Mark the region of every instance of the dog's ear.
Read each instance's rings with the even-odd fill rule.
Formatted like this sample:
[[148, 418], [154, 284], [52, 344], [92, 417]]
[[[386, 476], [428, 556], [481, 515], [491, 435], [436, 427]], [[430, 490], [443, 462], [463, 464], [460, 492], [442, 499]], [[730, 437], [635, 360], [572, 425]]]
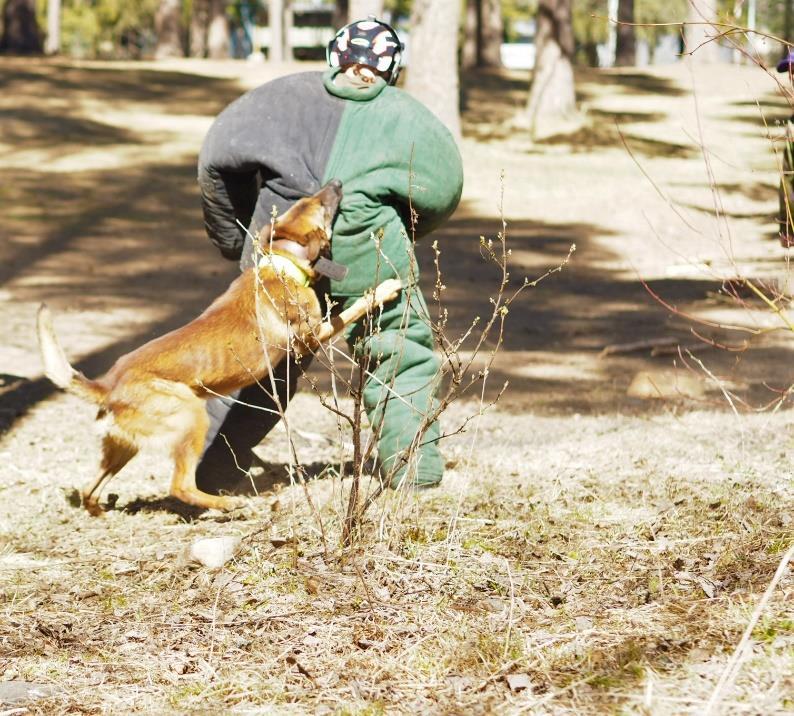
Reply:
[[305, 235], [305, 248], [306, 246], [309, 261], [313, 263], [318, 259], [328, 245], [328, 238], [323, 228], [317, 227]]

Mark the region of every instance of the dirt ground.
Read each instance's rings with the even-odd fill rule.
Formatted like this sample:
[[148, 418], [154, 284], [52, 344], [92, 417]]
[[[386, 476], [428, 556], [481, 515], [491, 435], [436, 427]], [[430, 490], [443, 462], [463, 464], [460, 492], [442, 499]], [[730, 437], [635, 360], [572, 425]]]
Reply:
[[[583, 128], [538, 145], [509, 121], [526, 97], [527, 77], [520, 73], [473, 74], [464, 85], [464, 197], [453, 219], [437, 233], [452, 334], [486, 313], [499, 276], [480, 256], [480, 236], [494, 239], [506, 219], [512, 287], [556, 267], [576, 244], [570, 265], [524, 293], [509, 310], [504, 340], [483, 389], [454, 403], [441, 422], [447, 433], [477, 416], [446, 442], [447, 476], [437, 491], [385, 495], [372, 512], [359, 548], [342, 552], [338, 545], [347, 481], [338, 478], [350, 441], [304, 383], [287, 412], [301, 460], [321, 477], [307, 485], [312, 502], [285, 478], [289, 455], [285, 430], [275, 431], [260, 451], [270, 488], [233, 516], [187, 510], [166, 499], [168, 464], [159, 455], [136, 458], [109, 489], [118, 497], [99, 520], [74, 507], [74, 491], [94, 473], [99, 451], [91, 407], [55, 391], [42, 376], [33, 329], [38, 303], [50, 304], [67, 354], [90, 376], [107, 369], [120, 354], [196, 315], [236, 274], [204, 238], [195, 178], [196, 152], [213, 116], [244, 89], [286, 72], [318, 66], [177, 61], [154, 65], [0, 59], [0, 495], [0, 713], [303, 713], [794, 714], [794, 580], [778, 567], [792, 543], [791, 413], [786, 391], [794, 382], [791, 336], [781, 317], [738, 282], [738, 301], [722, 283], [739, 277], [788, 291], [787, 253], [777, 242], [775, 223], [779, 120], [791, 114], [772, 77], [745, 66], [584, 72], [577, 78]], [[212, 570], [188, 562], [185, 550], [199, 537], [240, 536], [242, 549], [224, 568]], [[13, 681], [41, 684], [44, 697], [13, 702], [2, 689]], [[432, 250], [428, 241], [417, 247], [428, 295], [433, 285]], [[496, 406], [479, 414], [507, 379], [510, 385]]]

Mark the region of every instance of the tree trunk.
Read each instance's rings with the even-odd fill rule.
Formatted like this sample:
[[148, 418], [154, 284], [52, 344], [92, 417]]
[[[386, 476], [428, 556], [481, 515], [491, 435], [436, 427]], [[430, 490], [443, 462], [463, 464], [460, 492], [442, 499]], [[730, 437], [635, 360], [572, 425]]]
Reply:
[[155, 58], [160, 59], [184, 56], [181, 39], [181, 0], [161, 0], [155, 16], [155, 30], [157, 37], [157, 43], [155, 51]]
[[332, 18], [332, 23], [335, 30], [341, 29], [344, 25], [348, 24], [349, 14], [349, 0], [336, 0], [334, 7], [334, 12]]
[[3, 32], [0, 38], [0, 52], [16, 54], [41, 54], [43, 49], [41, 36], [35, 14], [35, 0], [6, 0], [3, 9]]
[[634, 21], [634, 0], [619, 0], [617, 19], [618, 21], [616, 41], [616, 49], [615, 66], [634, 66], [636, 63], [636, 45]]
[[461, 136], [459, 102], [459, 79], [457, 59], [461, 4], [458, 0], [414, 0], [410, 20], [410, 45], [408, 49], [408, 72], [405, 86], [406, 90], [423, 103], [443, 122], [459, 142]]
[[463, 22], [464, 31], [461, 52], [461, 66], [466, 69], [471, 69], [477, 65], [478, 25], [479, 5], [481, 0], [466, 0], [465, 11]]
[[293, 52], [293, 47], [291, 42], [293, 34], [292, 30], [294, 26], [294, 10], [292, 0], [285, 0], [285, 8], [283, 17], [284, 37], [284, 48], [283, 50], [285, 61], [291, 61], [294, 59]]
[[207, 51], [209, 20], [210, 4], [211, 0], [192, 0], [189, 36], [189, 55], [192, 57], [203, 58], [207, 56]]
[[383, 0], [349, 0], [348, 22], [352, 22], [365, 19], [370, 15], [374, 15], [378, 19], [382, 18], [384, 4]]
[[689, 0], [689, 10], [684, 35], [685, 45], [684, 52], [691, 56], [692, 60], [699, 63], [710, 63], [719, 61], [717, 43], [711, 39], [720, 32], [713, 26], [717, 21], [717, 0]]
[[209, 12], [206, 44], [207, 48], [207, 57], [214, 59], [224, 59], [229, 57], [230, 41], [229, 34], [229, 25], [226, 13], [226, 0], [210, 0], [209, 7]]
[[282, 62], [286, 60], [285, 41], [284, 14], [285, 10], [285, 0], [271, 0], [268, 4], [269, 29], [270, 33], [269, 56], [269, 60], [273, 62]]
[[576, 118], [575, 93], [572, 62], [574, 51], [574, 39], [572, 23], [572, 0], [539, 0], [537, 20], [536, 45], [536, 60], [528, 102], [523, 116], [518, 118], [520, 124], [528, 127], [535, 138], [549, 136], [561, 130], [565, 124]]
[[461, 57], [461, 63], [464, 68], [481, 67], [501, 67], [501, 47], [504, 29], [502, 17], [501, 0], [467, 0], [465, 10], [464, 36]]
[[501, 0], [479, 0], [480, 6], [480, 29], [478, 35], [478, 51], [477, 64], [481, 67], [501, 67], [501, 46], [503, 38], [504, 29]]
[[46, 55], [53, 55], [59, 53], [61, 48], [61, 0], [48, 0], [47, 5], [47, 32], [44, 49]]

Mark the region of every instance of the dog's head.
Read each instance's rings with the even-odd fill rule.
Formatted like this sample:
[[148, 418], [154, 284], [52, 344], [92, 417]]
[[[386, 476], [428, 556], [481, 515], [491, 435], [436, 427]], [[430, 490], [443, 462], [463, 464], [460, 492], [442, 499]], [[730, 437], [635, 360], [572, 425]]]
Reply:
[[[272, 228], [272, 240], [274, 248], [281, 244], [284, 248], [313, 264], [318, 258], [329, 254], [333, 221], [343, 195], [341, 181], [334, 179], [312, 196], [300, 199], [283, 214], [276, 218]], [[270, 230], [267, 228], [262, 232], [266, 237]], [[286, 242], [293, 244], [289, 249]]]

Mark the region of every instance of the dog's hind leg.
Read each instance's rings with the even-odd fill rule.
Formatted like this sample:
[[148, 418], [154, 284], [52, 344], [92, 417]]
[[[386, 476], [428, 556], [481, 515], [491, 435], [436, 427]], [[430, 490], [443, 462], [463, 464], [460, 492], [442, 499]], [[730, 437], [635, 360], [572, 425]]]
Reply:
[[185, 400], [184, 417], [190, 416], [189, 426], [181, 439], [176, 442], [173, 447], [174, 471], [170, 491], [172, 496], [188, 504], [201, 508], [227, 510], [240, 506], [246, 502], [240, 497], [213, 495], [199, 490], [196, 484], [196, 469], [203, 450], [205, 438], [209, 425], [209, 421], [203, 401], [193, 396], [193, 400]]
[[99, 495], [103, 486], [127, 464], [138, 451], [137, 447], [119, 439], [112, 435], [107, 435], [103, 438], [102, 447], [103, 452], [99, 474], [82, 492], [82, 501], [84, 506], [91, 514], [97, 516], [103, 512], [99, 504]]

